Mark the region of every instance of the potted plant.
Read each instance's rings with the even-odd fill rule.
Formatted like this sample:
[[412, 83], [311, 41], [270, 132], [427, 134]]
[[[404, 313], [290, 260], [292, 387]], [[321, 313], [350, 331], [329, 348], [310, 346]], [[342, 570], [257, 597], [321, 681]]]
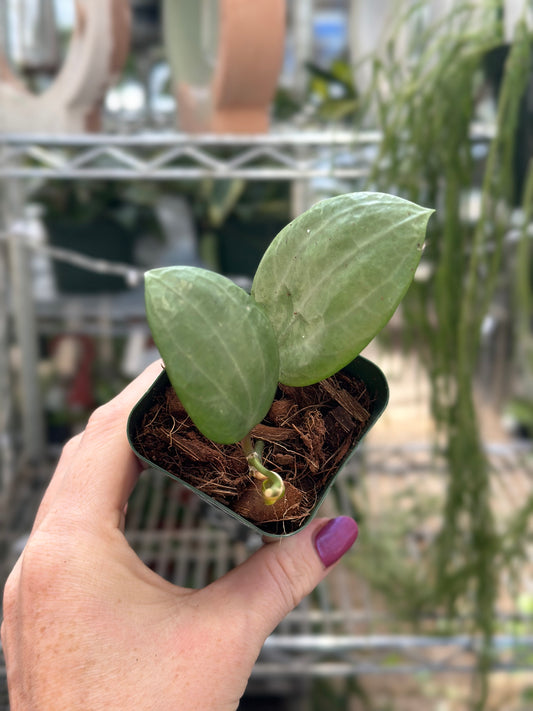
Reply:
[[311, 520], [342, 464], [387, 405], [387, 383], [377, 367], [358, 355], [390, 319], [410, 284], [422, 252], [427, 223], [432, 211], [396, 196], [367, 192], [343, 195], [321, 201], [283, 228], [267, 249], [255, 273], [250, 294], [220, 274], [193, 267], [174, 267], [151, 270], [145, 276], [146, 311], [150, 328], [165, 365], [163, 372], [131, 413], [127, 432], [134, 451], [144, 460], [170, 474], [265, 535], [280, 536], [296, 532]]

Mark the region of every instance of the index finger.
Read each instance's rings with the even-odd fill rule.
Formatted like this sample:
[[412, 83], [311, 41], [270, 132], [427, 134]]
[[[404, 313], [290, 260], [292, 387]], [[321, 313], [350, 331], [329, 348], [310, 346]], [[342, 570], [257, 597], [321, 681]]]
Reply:
[[98, 519], [118, 514], [119, 518], [138, 478], [141, 467], [128, 442], [126, 428], [129, 412], [161, 371], [162, 361], [157, 361], [148, 367], [118, 395], [106, 404], [96, 409], [89, 419], [87, 426], [75, 448], [71, 448], [66, 457], [66, 461], [60, 461], [56, 474], [61, 480], [57, 489], [57, 496], [63, 509], [66, 505], [71, 510], [79, 510], [89, 513]]

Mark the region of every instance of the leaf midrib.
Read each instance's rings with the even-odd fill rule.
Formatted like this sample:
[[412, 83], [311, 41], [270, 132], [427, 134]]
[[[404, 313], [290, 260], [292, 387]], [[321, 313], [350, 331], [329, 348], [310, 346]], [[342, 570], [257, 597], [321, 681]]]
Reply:
[[[306, 305], [315, 297], [317, 293], [322, 291], [324, 284], [329, 281], [342, 263], [352, 258], [373, 240], [372, 235], [364, 240], [357, 240], [353, 249], [342, 253], [342, 258], [329, 265], [322, 271], [319, 279], [313, 281], [311, 286], [307, 288], [307, 292], [305, 298], [300, 302], [295, 302], [299, 312], [305, 312]], [[400, 226], [420, 218], [421, 214], [411, 214], [399, 222], [389, 225], [385, 231], [380, 233], [380, 238], [387, 238], [388, 233], [397, 231]], [[290, 318], [285, 323], [285, 327], [278, 332], [279, 341], [283, 341], [286, 333], [291, 327], [294, 322], [294, 318]], [[339, 216], [338, 212], [330, 216], [321, 228], [327, 228], [328, 224], [333, 220], [338, 222]], [[289, 274], [290, 270], [288, 268], [280, 278], [281, 284]], [[350, 207], [347, 207], [343, 212], [350, 211]], [[355, 309], [350, 309], [347, 313], [351, 313]]]
[[[231, 357], [228, 359], [235, 365], [234, 370], [238, 375], [241, 382], [245, 385], [247, 381], [233, 353], [224, 339], [218, 327], [216, 319], [210, 317], [212, 312], [208, 310], [202, 310], [195, 301], [187, 301], [187, 306], [193, 309], [200, 319], [208, 327], [212, 327], [213, 323], [217, 326], [214, 332], [218, 345], [222, 345], [222, 350]], [[221, 386], [218, 380], [213, 377], [210, 373], [206, 373], [203, 368], [196, 368], [215, 389], [218, 394], [224, 395], [225, 391]], [[181, 291], [176, 289], [174, 284], [167, 287], [184, 302]], [[245, 390], [248, 398], [248, 411], [250, 411], [251, 399], [251, 394], [249, 388], [245, 386]], [[232, 292], [226, 291], [225, 296], [230, 294], [233, 301], [240, 303], [236, 295]], [[177, 344], [177, 349], [182, 356], [186, 355], [187, 351]], [[209, 281], [209, 284], [216, 287], [220, 294], [222, 291], [219, 286], [214, 281]], [[233, 409], [238, 412], [240, 408], [231, 404]]]

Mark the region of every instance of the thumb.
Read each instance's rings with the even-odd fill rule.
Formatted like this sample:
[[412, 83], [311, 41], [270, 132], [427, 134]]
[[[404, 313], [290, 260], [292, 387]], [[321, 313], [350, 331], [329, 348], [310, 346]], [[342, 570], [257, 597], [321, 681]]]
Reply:
[[329, 570], [354, 543], [359, 532], [355, 520], [345, 516], [331, 519], [318, 519], [296, 535], [263, 546], [246, 561], [213, 584], [220, 596], [235, 606], [235, 612], [246, 610], [250, 627], [262, 638], [256, 640], [261, 644], [286, 615], [328, 574]]

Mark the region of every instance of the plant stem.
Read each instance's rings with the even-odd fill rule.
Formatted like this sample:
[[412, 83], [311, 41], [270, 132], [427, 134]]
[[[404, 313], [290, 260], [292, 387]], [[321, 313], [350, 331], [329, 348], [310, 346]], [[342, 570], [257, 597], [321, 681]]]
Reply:
[[265, 505], [272, 505], [285, 495], [285, 486], [283, 481], [279, 474], [266, 468], [262, 462], [262, 452], [264, 444], [261, 440], [257, 441], [255, 447], [249, 434], [240, 442], [246, 457], [249, 466], [250, 472], [254, 477], [262, 482], [262, 493]]

